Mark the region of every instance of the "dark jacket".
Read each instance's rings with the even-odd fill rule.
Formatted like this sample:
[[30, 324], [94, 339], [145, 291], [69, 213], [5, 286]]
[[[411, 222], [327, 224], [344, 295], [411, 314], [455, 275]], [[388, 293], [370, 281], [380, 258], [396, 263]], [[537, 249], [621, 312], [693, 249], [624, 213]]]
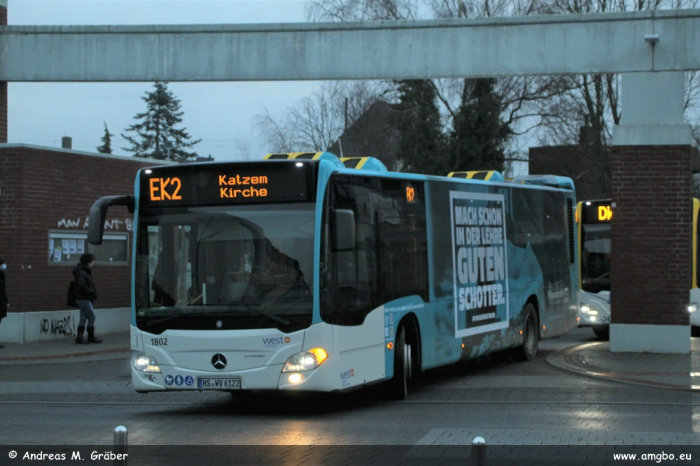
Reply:
[[75, 282], [76, 300], [84, 300], [93, 301], [97, 299], [96, 287], [91, 273], [91, 269], [79, 262], [73, 270], [72, 273], [73, 273]]
[[5, 278], [5, 272], [0, 269], [0, 318], [3, 318], [7, 316], [7, 311], [8, 299], [6, 291]]

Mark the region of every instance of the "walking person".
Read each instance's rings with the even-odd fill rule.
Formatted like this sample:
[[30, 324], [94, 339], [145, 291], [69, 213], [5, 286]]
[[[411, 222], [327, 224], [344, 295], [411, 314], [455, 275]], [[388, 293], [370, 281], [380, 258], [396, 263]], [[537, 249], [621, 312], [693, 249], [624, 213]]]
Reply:
[[[79, 262], [73, 270], [75, 285], [76, 303], [80, 310], [80, 317], [77, 332], [77, 337], [75, 341], [77, 344], [100, 343], [103, 341], [95, 336], [94, 324], [96, 316], [93, 305], [93, 301], [97, 299], [96, 287], [92, 275], [92, 270], [94, 259], [94, 255], [90, 253], [86, 253], [81, 256]], [[86, 327], [86, 322], [88, 337], [86, 342], [83, 337], [83, 333]]]
[[[6, 290], [5, 273], [7, 266], [4, 259], [0, 257], [0, 323], [7, 315], [7, 308], [9, 307], [9, 303]], [[0, 345], [0, 349], [4, 347], [3, 345]]]

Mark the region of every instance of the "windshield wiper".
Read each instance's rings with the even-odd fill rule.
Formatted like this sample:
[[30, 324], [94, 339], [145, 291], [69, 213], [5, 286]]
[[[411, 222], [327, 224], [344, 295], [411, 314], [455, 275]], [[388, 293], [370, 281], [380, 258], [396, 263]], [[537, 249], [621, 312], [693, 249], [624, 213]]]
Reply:
[[[221, 317], [223, 313], [213, 313], [191, 312], [182, 312], [159, 319], [147, 322], [145, 327], [152, 327], [158, 325], [183, 317], [189, 317], [193, 316], [208, 317], [217, 316]], [[242, 310], [263, 316], [275, 322], [285, 326], [288, 326], [292, 323], [288, 320], [260, 310], [246, 306], [239, 306], [234, 307], [235, 310]]]
[[251, 312], [265, 317], [284, 326], [288, 326], [292, 323], [288, 320], [280, 317], [273, 314], [268, 313], [264, 311], [247, 306], [239, 305], [234, 308], [239, 308], [243, 310]]
[[156, 320], [150, 321], [146, 323], [146, 327], [150, 327], [158, 325], [181, 317], [198, 316], [206, 317], [219, 316], [222, 314], [220, 313], [213, 313], [191, 312], [183, 312], [161, 318]]

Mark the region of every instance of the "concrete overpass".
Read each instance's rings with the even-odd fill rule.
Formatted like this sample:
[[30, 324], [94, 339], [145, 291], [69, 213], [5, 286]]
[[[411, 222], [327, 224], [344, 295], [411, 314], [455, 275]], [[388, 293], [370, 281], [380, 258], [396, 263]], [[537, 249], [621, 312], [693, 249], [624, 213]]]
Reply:
[[[683, 117], [683, 71], [700, 69], [700, 10], [669, 11], [424, 21], [243, 25], [154, 26], [0, 26], [0, 142], [7, 142], [7, 82], [72, 81], [223, 81], [274, 80], [393, 79], [601, 73], [622, 73], [622, 124], [614, 129], [612, 162], [615, 221], [613, 230], [614, 268], [612, 351], [690, 352], [690, 327], [686, 308], [690, 283], [688, 272], [693, 251], [689, 239], [691, 180], [691, 132]], [[0, 24], [7, 24], [7, 0], [0, 0]]]
[[6, 26], [0, 29], [0, 81], [199, 81], [393, 79], [457, 77], [682, 71], [700, 69], [700, 10], [674, 10], [670, 11], [414, 21], [386, 21], [355, 23], [315, 23], [244, 25], [118, 26]]

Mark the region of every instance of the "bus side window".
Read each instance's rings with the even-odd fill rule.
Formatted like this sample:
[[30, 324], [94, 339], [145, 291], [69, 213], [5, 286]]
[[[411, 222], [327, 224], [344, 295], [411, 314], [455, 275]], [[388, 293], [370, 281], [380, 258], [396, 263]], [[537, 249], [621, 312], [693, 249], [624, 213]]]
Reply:
[[[404, 296], [419, 295], [427, 302], [428, 298], [427, 235], [423, 187], [421, 183], [398, 180], [371, 180], [359, 177], [338, 178], [331, 184], [327, 228], [329, 234], [324, 235], [324, 239], [329, 245], [325, 246], [327, 259], [323, 261], [323, 268], [326, 272], [322, 287], [322, 317], [326, 322], [342, 325], [359, 325], [365, 320], [366, 315], [381, 304]], [[350, 250], [338, 250], [339, 241], [334, 230], [338, 224], [334, 217], [334, 212], [351, 211], [355, 219], [352, 227], [346, 224], [345, 230], [354, 228], [354, 248]]]
[[336, 255], [337, 283], [339, 287], [350, 285], [357, 283], [356, 263], [355, 256], [355, 251], [340, 251], [335, 253]]
[[355, 246], [355, 232], [356, 226], [354, 212], [348, 209], [335, 209], [331, 211], [331, 246], [336, 258], [337, 286], [341, 287], [357, 283], [357, 268]]
[[421, 296], [424, 301], [428, 301], [427, 250], [427, 242], [426, 223], [424, 214], [413, 216], [383, 216], [380, 226], [381, 247], [380, 251], [381, 265], [382, 301], [385, 302], [402, 297], [416, 294]]
[[[366, 179], [353, 177], [333, 180], [330, 188], [331, 194], [328, 227], [329, 235], [325, 235], [327, 258], [323, 265], [326, 277], [322, 294], [322, 317], [325, 322], [342, 325], [360, 325], [365, 317], [376, 305], [376, 229], [374, 224], [373, 189]], [[351, 211], [354, 222], [354, 247], [350, 250], [336, 250], [335, 244], [338, 239], [334, 230], [333, 211]]]
[[541, 198], [541, 193], [523, 189], [514, 189], [512, 195], [512, 201], [511, 214], [515, 231], [513, 244], [524, 249], [529, 243], [533, 249], [541, 246], [543, 226], [541, 220], [544, 216], [543, 212], [536, 211], [542, 203]]

